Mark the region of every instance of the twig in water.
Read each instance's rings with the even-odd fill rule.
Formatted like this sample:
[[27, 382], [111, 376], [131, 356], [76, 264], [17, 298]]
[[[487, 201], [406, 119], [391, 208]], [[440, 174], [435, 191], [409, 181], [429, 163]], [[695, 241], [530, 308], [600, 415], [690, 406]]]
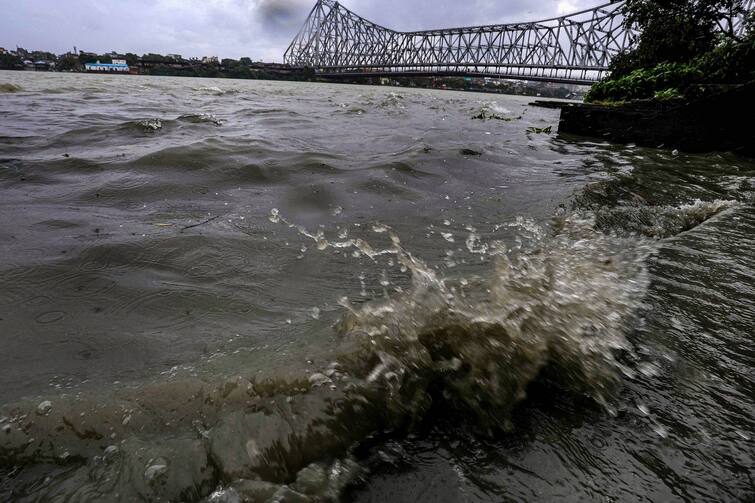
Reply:
[[204, 225], [213, 221], [221, 217], [219, 215], [210, 218], [202, 222], [183, 227], [180, 232], [182, 232], [186, 230]]

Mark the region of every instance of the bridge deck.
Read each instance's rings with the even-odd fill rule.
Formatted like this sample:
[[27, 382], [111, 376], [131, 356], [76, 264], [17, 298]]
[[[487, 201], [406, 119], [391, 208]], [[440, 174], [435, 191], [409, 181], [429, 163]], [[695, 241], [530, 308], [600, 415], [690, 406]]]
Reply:
[[314, 72], [317, 76], [334, 79], [341, 78], [361, 78], [365, 77], [382, 78], [425, 77], [459, 77], [488, 78], [508, 80], [536, 81], [576, 85], [591, 85], [595, 83], [594, 79], [561, 78], [546, 76], [526, 76], [501, 73], [458, 71], [368, 71], [361, 72], [353, 71], [318, 71]]

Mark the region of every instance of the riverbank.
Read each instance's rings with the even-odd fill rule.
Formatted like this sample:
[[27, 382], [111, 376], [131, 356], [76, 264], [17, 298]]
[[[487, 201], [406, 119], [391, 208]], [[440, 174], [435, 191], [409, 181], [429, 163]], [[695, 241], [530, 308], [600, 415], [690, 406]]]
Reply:
[[633, 143], [644, 146], [669, 148], [689, 152], [730, 151], [751, 157], [755, 156], [755, 145], [752, 141], [752, 128], [746, 123], [755, 111], [755, 81], [745, 85], [734, 86], [695, 100], [681, 100], [667, 101], [651, 100], [612, 105], [598, 104], [549, 104], [561, 108], [559, 132], [585, 136], [602, 138], [615, 143]]

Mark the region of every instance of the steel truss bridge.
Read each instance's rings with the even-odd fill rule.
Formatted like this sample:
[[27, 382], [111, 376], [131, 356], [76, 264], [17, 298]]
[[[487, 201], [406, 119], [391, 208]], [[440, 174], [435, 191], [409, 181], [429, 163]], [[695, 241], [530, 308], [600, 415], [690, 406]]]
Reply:
[[[622, 14], [623, 1], [616, 1], [569, 15], [533, 22], [407, 32], [398, 32], [376, 24], [350, 11], [334, 0], [318, 0], [304, 25], [284, 54], [284, 61], [291, 66], [313, 68], [318, 75], [333, 77], [360, 76], [468, 76], [531, 80], [579, 84], [592, 84], [605, 76], [611, 59], [634, 44], [635, 32], [625, 26]], [[747, 0], [749, 11], [754, 0]]]

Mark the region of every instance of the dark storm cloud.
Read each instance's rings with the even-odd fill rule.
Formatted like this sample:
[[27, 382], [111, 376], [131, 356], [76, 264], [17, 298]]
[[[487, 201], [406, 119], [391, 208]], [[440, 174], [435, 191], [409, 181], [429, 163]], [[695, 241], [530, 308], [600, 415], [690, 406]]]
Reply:
[[288, 28], [297, 27], [301, 24], [303, 19], [302, 14], [310, 9], [313, 3], [308, 0], [259, 0], [258, 4], [261, 24], [269, 29], [273, 30], [281, 28]]
[[[30, 49], [38, 48], [62, 52], [73, 47], [100, 52], [115, 51], [177, 53], [187, 56], [217, 55], [223, 57], [246, 57], [279, 62], [285, 49], [314, 5], [314, 0], [25, 0], [0, 0], [0, 46], [13, 49], [17, 44]], [[455, 0], [342, 0], [344, 6], [381, 25], [403, 31], [455, 26], [534, 20], [566, 13], [600, 4], [601, 0], [470, 0], [462, 2]]]
[[353, 10], [374, 21], [391, 28], [404, 31], [410, 31], [437, 28], [538, 20], [577, 10], [586, 6], [598, 5], [602, 0], [580, 0], [570, 1], [548, 0], [468, 0], [463, 2], [453, 1], [421, 0], [406, 1], [398, 0], [386, 0], [378, 2], [368, 0], [352, 0], [343, 3]]

